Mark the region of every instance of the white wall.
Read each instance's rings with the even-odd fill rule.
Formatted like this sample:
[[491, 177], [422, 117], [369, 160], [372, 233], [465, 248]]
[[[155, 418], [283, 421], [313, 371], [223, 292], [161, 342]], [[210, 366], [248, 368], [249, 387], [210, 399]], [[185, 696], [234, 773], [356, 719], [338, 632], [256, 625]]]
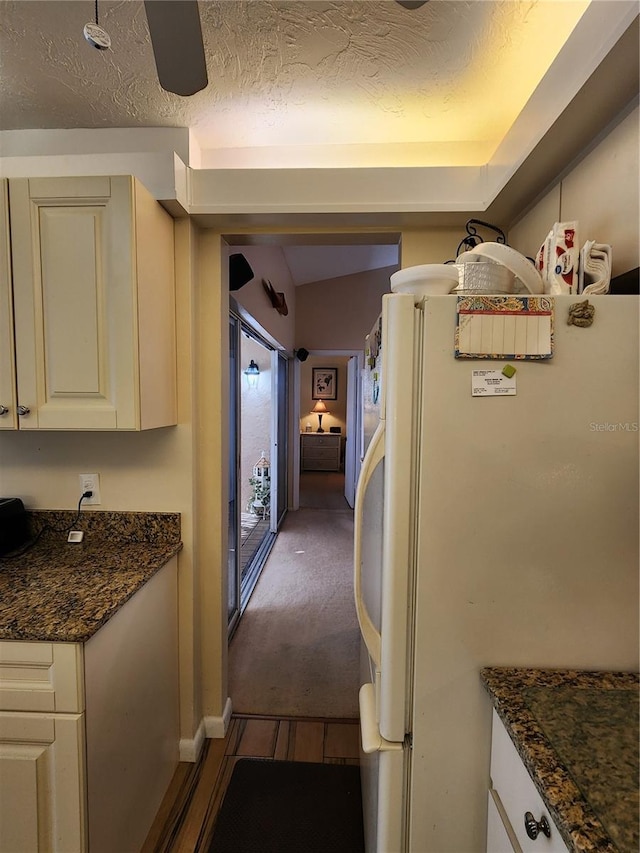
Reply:
[[[293, 350], [296, 320], [296, 291], [281, 246], [245, 246], [237, 247], [229, 246], [229, 253], [240, 253], [244, 255], [254, 272], [254, 278], [239, 290], [230, 294], [254, 319], [266, 331], [283, 347], [290, 352]], [[288, 313], [285, 317], [273, 308], [262, 282], [263, 278], [268, 280], [276, 292], [281, 292], [285, 294], [288, 309]]]
[[639, 227], [640, 215], [639, 130], [640, 108], [636, 107], [589, 153], [544, 196], [519, 222], [509, 229], [509, 244], [525, 255], [533, 256], [556, 221], [578, 220], [580, 246], [588, 239], [610, 244], [613, 248], [613, 277], [640, 266], [640, 250]]
[[393, 266], [300, 286], [296, 288], [297, 298], [296, 347], [311, 350], [358, 350], [363, 348], [363, 342], [380, 311], [382, 295], [390, 290], [389, 276], [397, 269]]
[[427, 228], [419, 230], [407, 230], [403, 232], [401, 242], [401, 268], [424, 264], [440, 264], [456, 258], [456, 252], [459, 244], [466, 232], [463, 227]]

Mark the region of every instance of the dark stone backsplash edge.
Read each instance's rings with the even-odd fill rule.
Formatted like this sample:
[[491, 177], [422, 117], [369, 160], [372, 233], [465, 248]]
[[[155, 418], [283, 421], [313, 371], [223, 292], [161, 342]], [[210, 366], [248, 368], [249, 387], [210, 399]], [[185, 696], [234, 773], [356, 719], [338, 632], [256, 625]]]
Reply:
[[41, 537], [41, 541], [58, 538], [73, 525], [73, 529], [84, 531], [87, 540], [105, 540], [112, 544], [134, 543], [149, 544], [179, 544], [181, 536], [181, 513], [157, 512], [104, 511], [92, 511], [83, 509], [76, 523], [77, 511], [59, 510], [32, 510], [27, 513], [32, 536], [36, 535], [46, 526]]

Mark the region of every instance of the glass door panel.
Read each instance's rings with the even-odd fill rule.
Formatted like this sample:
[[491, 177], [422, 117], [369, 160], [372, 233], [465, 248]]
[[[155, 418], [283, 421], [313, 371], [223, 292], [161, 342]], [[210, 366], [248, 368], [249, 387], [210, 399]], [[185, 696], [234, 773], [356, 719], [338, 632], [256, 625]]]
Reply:
[[229, 320], [229, 457], [228, 474], [229, 478], [228, 535], [228, 629], [233, 630], [240, 614], [240, 587], [239, 556], [240, 552], [238, 494], [239, 437], [238, 385], [239, 369], [238, 355], [239, 322], [233, 315]]
[[247, 328], [243, 327], [240, 342], [240, 357], [241, 367], [240, 396], [241, 427], [240, 438], [240, 499], [241, 521], [241, 610], [245, 605], [259, 576], [263, 561], [261, 557], [265, 539], [271, 531], [271, 493], [272, 489], [271, 462], [273, 406], [272, 399], [272, 357], [270, 348], [251, 334]]
[[264, 340], [242, 319], [231, 311], [229, 328], [230, 339], [229, 484], [229, 513], [228, 602], [229, 634], [233, 633], [261, 572], [287, 508], [287, 451], [288, 359]]

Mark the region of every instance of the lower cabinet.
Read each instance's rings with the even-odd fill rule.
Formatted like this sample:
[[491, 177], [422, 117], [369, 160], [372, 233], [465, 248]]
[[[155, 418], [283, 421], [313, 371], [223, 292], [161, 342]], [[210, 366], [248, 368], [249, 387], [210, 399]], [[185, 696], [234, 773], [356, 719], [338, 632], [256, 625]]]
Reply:
[[86, 643], [0, 641], [0, 853], [139, 853], [179, 760], [177, 611], [177, 561], [174, 557], [155, 575]]
[[[491, 783], [488, 800], [487, 843], [487, 853], [566, 853], [567, 848], [563, 840], [500, 718], [494, 710], [492, 730], [491, 765]], [[533, 838], [527, 832], [525, 822], [528, 815], [536, 825], [530, 830]]]
[[2, 712], [0, 716], [0, 848], [7, 853], [42, 851], [82, 851], [87, 849], [86, 828], [84, 737], [84, 714], [33, 714]]

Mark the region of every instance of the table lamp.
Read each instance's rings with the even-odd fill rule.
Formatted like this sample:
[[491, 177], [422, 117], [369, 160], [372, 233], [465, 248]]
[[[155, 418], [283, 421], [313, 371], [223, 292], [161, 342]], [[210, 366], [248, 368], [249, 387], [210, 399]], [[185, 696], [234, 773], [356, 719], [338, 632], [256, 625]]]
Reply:
[[318, 414], [319, 421], [319, 425], [317, 431], [318, 433], [322, 433], [325, 431], [322, 427], [322, 420], [323, 414], [329, 413], [323, 400], [318, 400], [312, 410], [311, 409], [312, 413]]

